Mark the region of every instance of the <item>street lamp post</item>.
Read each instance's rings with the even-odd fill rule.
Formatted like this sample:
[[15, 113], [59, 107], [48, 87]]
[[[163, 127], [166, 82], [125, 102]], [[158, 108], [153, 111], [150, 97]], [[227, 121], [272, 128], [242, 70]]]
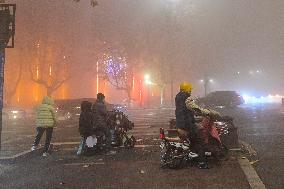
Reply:
[[173, 54], [169, 52], [170, 51], [169, 49], [172, 49], [172, 46], [176, 46], [177, 45], [172, 45], [176, 43], [175, 41], [176, 41], [174, 32], [172, 32], [172, 28], [175, 28], [176, 18], [176, 11], [177, 5], [180, 0], [165, 0], [169, 9], [170, 9], [170, 15], [169, 22], [168, 33], [169, 41], [167, 46], [168, 46], [168, 53], [169, 59], [168, 58], [169, 63], [170, 73], [170, 104], [173, 105], [174, 103], [174, 70], [174, 63], [172, 55]]
[[0, 123], [0, 149], [1, 151], [1, 146], [2, 126], [2, 119], [3, 99], [4, 78], [4, 74], [5, 54], [5, 48], [13, 48], [14, 46], [15, 23], [15, 17], [16, 5], [14, 4], [0, 4]]
[[205, 79], [202, 79], [201, 82], [203, 83], [204, 91], [204, 95], [207, 96], [209, 89], [209, 84], [212, 83], [213, 83], [213, 79], [209, 79], [208, 77], [205, 77]]
[[162, 107], [164, 103], [164, 95], [165, 85], [161, 84], [159, 84], [155, 83], [150, 80], [150, 77], [147, 73], [144, 78], [145, 80], [145, 82], [148, 87], [148, 107], [150, 104], [149, 100], [150, 98], [150, 89], [151, 89], [150, 87], [154, 85], [158, 86], [160, 89], [160, 106]]
[[147, 73], [144, 77], [145, 83], [147, 87], [147, 107], [151, 106], [150, 105], [150, 87], [152, 83], [150, 77], [149, 73], [148, 75]]

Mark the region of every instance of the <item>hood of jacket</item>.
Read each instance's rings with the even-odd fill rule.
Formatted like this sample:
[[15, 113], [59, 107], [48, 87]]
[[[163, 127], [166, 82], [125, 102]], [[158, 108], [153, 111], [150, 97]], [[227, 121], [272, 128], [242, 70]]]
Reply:
[[52, 98], [48, 96], [45, 96], [42, 101], [42, 104], [53, 105], [54, 105], [54, 102]]

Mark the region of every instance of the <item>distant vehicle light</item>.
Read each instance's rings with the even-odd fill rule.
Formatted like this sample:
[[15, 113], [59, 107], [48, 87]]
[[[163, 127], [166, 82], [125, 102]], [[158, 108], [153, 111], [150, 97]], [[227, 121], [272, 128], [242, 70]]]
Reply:
[[281, 98], [284, 96], [281, 96], [277, 94], [278, 95], [273, 95], [269, 94], [268, 96], [263, 96], [259, 97], [247, 95], [242, 95], [243, 99], [245, 100], [245, 104], [258, 104], [275, 103], [281, 103]]
[[20, 112], [18, 111], [10, 111], [14, 114], [18, 114]]

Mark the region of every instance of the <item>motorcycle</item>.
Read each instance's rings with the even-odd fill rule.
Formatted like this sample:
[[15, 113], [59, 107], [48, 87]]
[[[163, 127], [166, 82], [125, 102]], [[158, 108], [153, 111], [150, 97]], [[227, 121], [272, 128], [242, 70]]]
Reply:
[[133, 129], [134, 125], [135, 124], [131, 122], [123, 112], [117, 110], [109, 111], [108, 124], [110, 128], [112, 139], [112, 146], [122, 146], [122, 145], [126, 148], [132, 148], [135, 146], [136, 140], [134, 136], [129, 134], [128, 135], [128, 131]]
[[[189, 163], [189, 164], [193, 165], [196, 161], [198, 157], [198, 154], [192, 151], [192, 147], [190, 139], [183, 140], [178, 137], [172, 138], [174, 137], [166, 137], [167, 133], [175, 131], [173, 129], [167, 130], [160, 128], [160, 137], [161, 141], [160, 146], [161, 150], [160, 159], [162, 168], [168, 167], [173, 169], [180, 168], [183, 162]], [[204, 141], [205, 147], [205, 154], [204, 154], [206, 158], [213, 157], [219, 160], [225, 157], [228, 153], [228, 148], [223, 144], [221, 139], [223, 135], [228, 135], [229, 131], [227, 127], [227, 122], [232, 121], [227, 116], [217, 121], [215, 117], [209, 115], [202, 118], [201, 120], [199, 132], [201, 137]]]

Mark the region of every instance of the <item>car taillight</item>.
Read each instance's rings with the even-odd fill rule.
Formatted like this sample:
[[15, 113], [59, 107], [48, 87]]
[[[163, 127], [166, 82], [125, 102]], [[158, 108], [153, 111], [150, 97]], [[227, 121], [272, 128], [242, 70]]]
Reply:
[[164, 130], [163, 128], [160, 128], [160, 139], [165, 139], [165, 135]]

